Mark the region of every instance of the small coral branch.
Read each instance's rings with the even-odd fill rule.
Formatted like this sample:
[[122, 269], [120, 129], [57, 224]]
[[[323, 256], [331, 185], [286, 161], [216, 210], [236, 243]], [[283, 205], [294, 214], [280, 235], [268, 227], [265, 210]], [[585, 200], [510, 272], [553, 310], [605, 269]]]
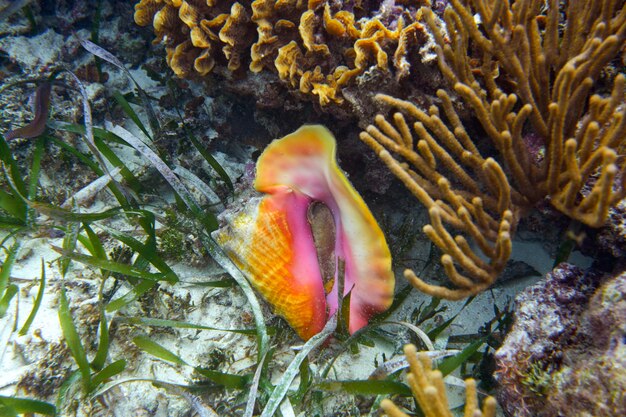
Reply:
[[[404, 351], [410, 367], [410, 371], [407, 376], [407, 381], [418, 404], [426, 417], [452, 417], [448, 403], [443, 377], [440, 371], [432, 369], [432, 361], [425, 353], [418, 354], [414, 345], [406, 345]], [[482, 411], [479, 407], [477, 396], [476, 381], [468, 378], [465, 382], [466, 388], [466, 400], [464, 416], [469, 417], [495, 417], [496, 401], [491, 395], [484, 400]], [[381, 402], [382, 408], [389, 417], [410, 417], [390, 400], [386, 399]]]
[[[619, 53], [626, 37], [626, 5], [622, 2], [573, 0], [564, 5], [555, 0], [473, 1], [451, 0], [442, 21], [426, 6], [421, 12], [435, 42], [439, 68], [453, 91], [471, 111], [497, 155], [484, 159], [477, 145], [479, 139], [470, 137], [455, 109], [451, 92], [439, 90], [437, 96], [440, 104], [424, 111], [408, 101], [379, 94], [375, 99], [390, 112], [377, 116], [361, 135], [361, 139], [373, 149], [387, 166], [429, 211], [432, 225], [424, 227], [425, 234], [444, 252], [442, 263], [448, 276], [457, 289], [428, 285], [409, 270], [404, 274], [417, 288], [431, 295], [455, 299], [478, 293], [492, 284], [504, 267], [511, 252], [511, 235], [521, 214], [546, 197], [554, 207], [570, 217], [592, 227], [599, 227], [605, 222], [609, 209], [626, 196], [626, 165], [620, 152], [626, 142], [626, 76], [621, 73], [611, 77], [605, 69]], [[601, 78], [612, 83], [610, 96], [591, 93]], [[449, 228], [458, 230], [462, 235], [451, 236]], [[528, 135], [536, 137], [537, 144], [528, 143]], [[484, 262], [479, 251], [489, 260]]]

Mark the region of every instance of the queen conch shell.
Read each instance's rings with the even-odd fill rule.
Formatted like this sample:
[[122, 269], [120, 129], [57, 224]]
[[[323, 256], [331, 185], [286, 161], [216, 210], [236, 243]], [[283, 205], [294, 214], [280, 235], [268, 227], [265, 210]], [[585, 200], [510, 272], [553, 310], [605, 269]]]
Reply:
[[295, 132], [271, 143], [258, 159], [254, 188], [264, 194], [248, 201], [226, 220], [227, 224], [213, 234], [216, 240], [254, 286], [274, 308], [275, 312], [285, 318], [302, 339], [306, 340], [322, 330], [328, 318], [334, 314], [338, 307], [337, 258], [345, 260], [344, 296], [351, 292], [349, 330], [351, 334], [366, 325], [372, 316], [386, 310], [392, 302], [394, 289], [394, 276], [391, 269], [391, 255], [383, 234], [371, 212], [335, 162], [336, 143], [333, 136], [324, 126], [304, 126]]

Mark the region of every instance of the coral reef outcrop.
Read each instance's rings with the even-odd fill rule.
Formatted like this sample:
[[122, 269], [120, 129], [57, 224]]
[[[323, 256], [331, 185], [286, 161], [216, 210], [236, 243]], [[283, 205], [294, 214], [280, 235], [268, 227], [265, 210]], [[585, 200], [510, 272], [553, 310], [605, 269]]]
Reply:
[[418, 7], [425, 2], [420, 0], [399, 2], [379, 1], [267, 0], [241, 1], [205, 0], [141, 0], [135, 7], [135, 22], [142, 26], [153, 26], [157, 42], [165, 43], [168, 64], [177, 76], [184, 78], [200, 78], [215, 70], [228, 78], [246, 72], [257, 73], [266, 71], [280, 78], [285, 86], [303, 97], [311, 98], [322, 106], [344, 104], [343, 88], [355, 83], [357, 77], [374, 68], [398, 80], [405, 78], [409, 73], [412, 61], [419, 60], [419, 50], [426, 42], [427, 34], [418, 20]]
[[626, 259], [626, 200], [623, 200], [609, 211], [607, 224], [600, 229], [596, 237], [593, 241], [595, 248], [589, 248], [590, 250], [599, 248], [604, 251], [610, 254], [617, 259]]
[[[409, 269], [404, 274], [417, 289], [435, 296], [458, 300], [491, 287], [506, 266], [512, 251], [512, 239], [520, 218], [542, 201], [589, 227], [601, 227], [626, 194], [624, 155], [626, 131], [626, 75], [615, 66], [622, 62], [626, 35], [626, 6], [624, 2], [590, 1], [522, 0], [491, 2], [485, 0], [415, 1], [256, 0], [252, 1], [142, 0], [135, 5], [135, 20], [141, 26], [153, 26], [157, 42], [165, 45], [168, 63], [178, 77], [208, 79], [208, 74], [217, 74], [239, 93], [256, 96], [258, 107], [294, 108], [283, 93], [288, 89], [298, 102], [309, 102], [338, 118], [357, 120], [366, 128], [360, 136], [386, 166], [428, 210], [431, 222], [423, 231], [442, 252], [441, 263], [452, 286], [428, 284]], [[429, 55], [437, 61], [439, 72], [426, 62]]]
[[516, 297], [515, 320], [513, 327], [495, 356], [497, 365], [496, 376], [500, 386], [500, 402], [508, 415], [550, 417], [569, 415], [598, 417], [624, 415], [626, 408], [626, 272], [608, 278], [598, 272], [586, 271], [568, 264], [562, 264], [539, 283], [526, 289]]
[[[380, 94], [375, 99], [389, 112], [377, 116], [360, 137], [430, 212], [431, 223], [423, 230], [443, 253], [441, 261], [454, 288], [428, 284], [409, 269], [404, 274], [416, 288], [429, 294], [450, 299], [459, 299], [478, 293], [491, 285], [505, 266], [511, 252], [511, 237], [519, 218], [539, 201], [548, 198], [554, 208], [589, 227], [603, 226], [611, 207], [617, 205], [626, 195], [626, 174], [623, 153], [626, 134], [626, 74], [607, 71], [612, 60], [619, 57], [626, 35], [626, 5], [622, 2], [575, 0], [564, 5], [557, 1], [522, 0], [500, 2], [451, 0], [441, 22], [430, 8], [420, 9], [435, 39], [439, 67], [451, 89], [437, 91], [439, 105], [423, 110], [411, 100]], [[473, 113], [478, 126], [471, 128], [462, 119], [456, 97]], [[484, 135], [490, 143], [482, 143]]]

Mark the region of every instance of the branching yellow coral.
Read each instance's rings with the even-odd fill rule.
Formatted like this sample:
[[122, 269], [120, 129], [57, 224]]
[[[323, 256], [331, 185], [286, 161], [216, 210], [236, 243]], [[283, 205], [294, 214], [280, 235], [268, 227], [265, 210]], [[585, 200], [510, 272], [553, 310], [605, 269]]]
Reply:
[[135, 22], [143, 26], [153, 25], [157, 42], [165, 43], [169, 65], [178, 77], [203, 76], [226, 63], [228, 71], [241, 71], [247, 66], [251, 72], [273, 71], [290, 87], [307, 96], [315, 97], [322, 106], [332, 103], [340, 104], [344, 101], [340, 90], [371, 67], [399, 78], [407, 77], [410, 70], [407, 55], [416, 52], [426, 38], [423, 26], [416, 21], [416, 16], [408, 11], [383, 24], [378, 17], [357, 19], [351, 11], [341, 10], [342, 2], [293, 0], [215, 1], [195, 0], [141, 0], [135, 7]]
[[[602, 71], [619, 52], [626, 36], [626, 6], [623, 2], [571, 0], [562, 11], [559, 1], [528, 0], [506, 1], [473, 0], [469, 1], [452, 0], [444, 15], [445, 27], [429, 8], [422, 8], [422, 13], [436, 41], [439, 67], [454, 91], [471, 110], [499, 155], [497, 159], [485, 158], [465, 129], [448, 92], [441, 90], [437, 93], [444, 115], [434, 106], [426, 112], [410, 102], [379, 94], [376, 99], [392, 111], [389, 119], [381, 115], [360, 136], [429, 211], [432, 225], [423, 228], [427, 235], [444, 253], [441, 263], [456, 288], [428, 285], [408, 269], [405, 274], [417, 288], [432, 295], [455, 299], [478, 293], [490, 285], [502, 270], [511, 252], [511, 234], [520, 215], [538, 201], [547, 197], [553, 205], [567, 215], [594, 228], [605, 223], [609, 209], [626, 196], [625, 156], [617, 154], [626, 141], [626, 78], [624, 74], [615, 75], [609, 96], [593, 94], [593, 87], [602, 76]], [[537, 135], [540, 142], [538, 152], [533, 152], [524, 137], [529, 134]], [[461, 234], [453, 236], [445, 227], [455, 229]], [[472, 58], [475, 52], [482, 58]]]
[[[406, 357], [410, 367], [410, 371], [407, 376], [407, 381], [420, 408], [426, 417], [452, 417], [441, 372], [432, 368], [432, 360], [425, 354], [418, 354], [414, 345], [406, 345], [404, 349]], [[495, 417], [496, 403], [495, 399], [489, 396], [484, 400], [482, 411], [479, 407], [477, 396], [476, 381], [468, 378], [465, 382], [466, 388], [466, 400], [464, 416], [469, 417]], [[408, 417], [410, 416], [399, 409], [391, 400], [386, 399], [381, 402], [382, 408], [389, 417]]]
[[[401, 110], [393, 114], [393, 124], [381, 116], [376, 117], [376, 125], [369, 126], [366, 131], [361, 133], [361, 139], [373, 148], [390, 170], [398, 177], [417, 199], [429, 209], [431, 224], [424, 227], [424, 232], [444, 253], [441, 260], [447, 274], [458, 289], [451, 289], [429, 285], [415, 276], [412, 271], [406, 270], [405, 275], [420, 291], [450, 299], [460, 299], [488, 288], [502, 271], [511, 253], [511, 228], [518, 216], [517, 209], [511, 200], [511, 189], [506, 176], [500, 165], [492, 158], [483, 158], [478, 150], [463, 129], [447, 94], [441, 90], [440, 94], [447, 119], [459, 122], [452, 131], [441, 119], [437, 108], [433, 107], [428, 114], [411, 103], [382, 95], [375, 97], [381, 102]], [[444, 228], [445, 223], [471, 237], [488, 261], [476, 255], [475, 250], [462, 235], [453, 236]], [[418, 121], [410, 127], [404, 115]], [[401, 156], [407, 163], [400, 163], [392, 154]], [[420, 139], [416, 141], [411, 131], [414, 130]], [[465, 272], [459, 272], [455, 264], [460, 266]], [[437, 140], [428, 131], [436, 133]]]

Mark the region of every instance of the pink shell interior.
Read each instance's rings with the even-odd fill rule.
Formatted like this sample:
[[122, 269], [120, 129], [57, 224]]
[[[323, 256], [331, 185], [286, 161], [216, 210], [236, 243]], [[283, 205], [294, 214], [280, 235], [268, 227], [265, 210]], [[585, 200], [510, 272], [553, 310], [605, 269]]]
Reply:
[[[345, 260], [344, 296], [351, 291], [351, 298], [349, 331], [352, 333], [366, 325], [372, 316], [387, 309], [392, 301], [395, 281], [391, 268], [391, 256], [383, 234], [367, 206], [337, 165], [335, 154], [336, 143], [332, 134], [323, 126], [304, 126], [297, 131], [270, 144], [258, 160], [255, 187], [258, 191], [272, 195], [279, 195], [286, 192], [292, 192], [304, 197], [296, 199], [298, 203], [307, 205], [314, 201], [320, 201], [327, 205], [333, 214], [336, 230], [335, 255]], [[294, 234], [294, 252], [302, 254], [297, 263], [304, 280], [321, 280], [316, 255], [310, 253], [313, 241], [305, 210], [294, 206], [293, 216], [289, 216], [290, 227]], [[329, 316], [336, 312], [338, 305], [336, 278], [334, 288], [325, 298]], [[324, 297], [325, 293], [316, 291], [316, 297]]]

